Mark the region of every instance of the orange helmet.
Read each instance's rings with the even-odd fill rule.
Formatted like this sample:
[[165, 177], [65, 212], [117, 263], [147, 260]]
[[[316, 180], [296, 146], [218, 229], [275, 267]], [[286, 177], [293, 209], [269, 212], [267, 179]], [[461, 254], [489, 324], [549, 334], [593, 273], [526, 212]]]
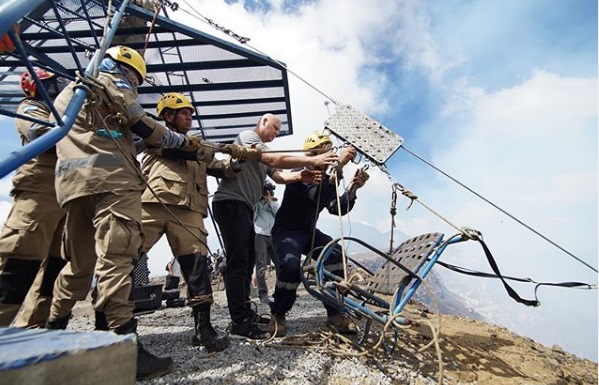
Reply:
[[[28, 97], [37, 97], [37, 90], [35, 82], [29, 71], [27, 71], [21, 75], [20, 81], [21, 87], [24, 93]], [[34, 67], [35, 73], [40, 80], [50, 79], [56, 75], [51, 72], [45, 70], [38, 67]]]

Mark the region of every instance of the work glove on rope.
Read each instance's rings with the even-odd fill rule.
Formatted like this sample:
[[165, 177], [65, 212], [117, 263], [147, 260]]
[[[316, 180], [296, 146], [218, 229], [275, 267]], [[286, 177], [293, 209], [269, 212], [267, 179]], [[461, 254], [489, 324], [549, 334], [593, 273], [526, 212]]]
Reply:
[[183, 143], [182, 144], [179, 148], [180, 150], [187, 151], [194, 151], [202, 149], [204, 146], [204, 140], [198, 137], [194, 136], [192, 136], [182, 135], [184, 139]]
[[226, 144], [221, 147], [221, 151], [228, 154], [233, 158], [243, 161], [254, 160], [260, 160], [262, 154], [262, 150], [256, 147], [247, 147], [234, 144]]
[[210, 163], [214, 158], [215, 153], [215, 149], [210, 145], [204, 145], [197, 150], [197, 160], [201, 162]]
[[197, 136], [193, 135], [194, 136], [185, 136], [185, 142], [181, 149], [191, 151], [197, 151], [197, 161], [209, 163], [213, 160], [216, 149], [214, 144], [201, 138]]

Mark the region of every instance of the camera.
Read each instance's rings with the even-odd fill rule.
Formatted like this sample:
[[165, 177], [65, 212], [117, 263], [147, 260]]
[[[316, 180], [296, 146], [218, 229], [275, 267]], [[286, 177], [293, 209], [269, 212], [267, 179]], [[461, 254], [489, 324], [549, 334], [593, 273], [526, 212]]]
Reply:
[[263, 186], [263, 194], [269, 194], [270, 196], [274, 196], [274, 191], [276, 187], [276, 186], [268, 181], [266, 181]]

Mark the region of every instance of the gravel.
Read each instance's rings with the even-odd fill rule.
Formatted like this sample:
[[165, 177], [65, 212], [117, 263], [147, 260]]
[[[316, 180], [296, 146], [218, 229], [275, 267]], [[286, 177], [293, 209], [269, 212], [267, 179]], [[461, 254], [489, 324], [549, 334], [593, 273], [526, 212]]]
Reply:
[[[208, 354], [202, 348], [191, 345], [193, 322], [189, 308], [162, 308], [153, 313], [140, 316], [138, 331], [141, 341], [147, 349], [158, 355], [170, 355], [175, 363], [174, 371], [163, 377], [137, 382], [141, 384], [326, 384], [338, 385], [362, 384], [435, 384], [436, 380], [424, 377], [418, 373], [418, 362], [411, 360], [403, 360], [400, 351], [391, 356], [380, 354], [363, 357], [340, 357], [313, 348], [301, 347], [283, 347], [279, 345], [284, 339], [275, 340], [270, 347], [233, 338], [229, 347], [223, 352]], [[287, 316], [289, 337], [307, 333], [314, 335], [319, 331], [326, 330], [325, 322], [326, 314], [322, 304], [301, 288], [295, 306]], [[215, 303], [212, 309], [212, 324], [220, 330], [225, 330], [230, 321], [224, 291], [214, 291]], [[79, 311], [69, 324], [69, 330], [93, 330], [93, 314], [88, 304], [79, 304]], [[258, 312], [268, 313], [268, 305], [257, 304]]]

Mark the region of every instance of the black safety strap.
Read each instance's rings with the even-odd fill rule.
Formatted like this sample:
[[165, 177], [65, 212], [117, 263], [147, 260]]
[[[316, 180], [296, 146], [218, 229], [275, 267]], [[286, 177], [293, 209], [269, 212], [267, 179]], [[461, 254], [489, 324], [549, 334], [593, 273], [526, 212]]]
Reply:
[[502, 282], [506, 290], [512, 299], [527, 306], [531, 306], [536, 307], [540, 305], [540, 302], [537, 300], [528, 300], [521, 298], [511, 286], [507, 282], [503, 277], [500, 272], [498, 267], [491, 253], [486, 244], [483, 240], [479, 238], [478, 241], [481, 245], [484, 251], [488, 261], [493, 271]]
[[[472, 270], [457, 266], [438, 260], [436, 263], [448, 269], [462, 274], [486, 278], [500, 278], [508, 293], [514, 300], [527, 306], [540, 306], [540, 302], [538, 299], [537, 292], [540, 286], [549, 286], [575, 288], [596, 289], [596, 285], [580, 282], [562, 282], [558, 283], [542, 282], [540, 283], [535, 281], [530, 278], [521, 278], [501, 275], [497, 265], [490, 251], [483, 240], [479, 240], [491, 267], [495, 274], [486, 273]], [[509, 286], [506, 280], [511, 280], [521, 282], [536, 284], [534, 292], [535, 300], [527, 300], [523, 299], [516, 293], [514, 289]]]

